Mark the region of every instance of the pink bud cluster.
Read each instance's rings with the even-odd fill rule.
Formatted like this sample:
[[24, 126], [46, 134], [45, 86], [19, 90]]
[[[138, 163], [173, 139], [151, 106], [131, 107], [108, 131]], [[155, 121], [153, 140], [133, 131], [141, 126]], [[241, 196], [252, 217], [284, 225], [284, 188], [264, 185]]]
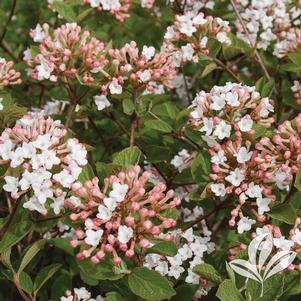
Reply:
[[255, 135], [254, 126], [256, 124], [268, 128], [275, 121], [270, 115], [274, 110], [271, 100], [267, 98], [261, 98], [260, 94], [255, 89], [255, 87], [250, 87], [245, 85], [233, 83], [228, 83], [224, 86], [214, 86], [209, 93], [202, 91], [197, 94], [190, 107], [192, 110], [190, 114], [190, 123], [192, 127], [203, 133], [203, 138], [210, 146], [214, 145], [216, 141], [220, 141], [231, 136], [235, 132], [239, 135], [244, 134]]
[[15, 71], [13, 68], [14, 64], [12, 61], [7, 61], [3, 58], [0, 58], [0, 90], [3, 86], [7, 86], [12, 85], [21, 84], [22, 81], [20, 72]]
[[39, 53], [35, 55], [30, 49], [25, 52], [24, 59], [27, 63], [30, 77], [35, 80], [43, 80], [48, 79], [55, 82], [59, 79], [65, 81], [77, 78], [86, 83], [93, 83], [98, 72], [109, 63], [105, 56], [105, 47], [104, 43], [94, 37], [91, 37], [89, 32], [81, 29], [82, 28], [74, 23], [67, 23], [50, 32], [48, 23], [41, 26], [37, 25], [36, 29], [32, 30], [30, 34], [34, 41], [39, 43]]
[[301, 162], [300, 154], [301, 150], [301, 114], [299, 114], [292, 122], [287, 120], [280, 125], [279, 125], [275, 135], [271, 139], [266, 137], [261, 139], [255, 146], [259, 152], [259, 156], [255, 160], [260, 166], [264, 174], [264, 178], [275, 183], [279, 189], [288, 189], [292, 182], [294, 175], [298, 172]]
[[177, 51], [175, 56], [180, 56], [183, 62], [190, 61], [197, 61], [199, 53], [209, 54], [208, 43], [209, 39], [213, 39], [219, 41], [220, 43], [231, 44], [231, 39], [227, 36], [231, 29], [227, 21], [224, 21], [220, 18], [215, 18], [211, 16], [206, 16], [202, 13], [195, 14], [188, 12], [183, 15], [177, 15], [174, 24], [168, 27], [165, 36], [164, 35], [166, 47], [169, 48], [169, 45], [175, 45], [176, 47], [173, 51]]
[[3, 187], [4, 190], [10, 193], [13, 199], [18, 199], [23, 195], [28, 194], [28, 200], [23, 206], [28, 209], [46, 215], [50, 206], [55, 214], [59, 214], [64, 204], [64, 199], [66, 195], [65, 189], [70, 189], [72, 184], [78, 179], [83, 167], [87, 164], [86, 156], [87, 152], [84, 146], [79, 143], [77, 139], [66, 137], [67, 131], [61, 123], [50, 118], [39, 115], [28, 114], [18, 121], [13, 128], [6, 128], [2, 133], [0, 137], [0, 164], [9, 166], [4, 178], [6, 183]]
[[150, 47], [144, 46], [141, 54], [139, 56], [139, 50], [135, 42], [133, 41], [126, 44], [120, 49], [110, 49], [108, 53], [112, 60], [112, 70], [108, 71], [110, 79], [107, 83], [101, 86], [101, 92], [105, 95], [109, 92], [112, 94], [122, 94], [124, 85], [131, 91], [140, 89], [143, 92], [146, 88], [149, 92], [153, 92], [159, 83], [167, 87], [172, 88], [172, 84], [171, 82], [176, 76], [176, 70], [174, 66], [171, 54], [163, 52], [155, 53], [154, 47]]
[[[122, 172], [104, 179], [104, 183], [101, 190], [98, 185], [99, 180], [96, 177], [82, 184], [76, 183], [72, 186], [73, 194], [73, 200], [66, 200], [66, 205], [70, 207], [74, 212], [70, 215], [70, 219], [75, 222], [83, 222], [86, 224], [79, 227], [76, 231], [77, 239], [70, 242], [73, 247], [81, 246], [81, 250], [77, 255], [78, 259], [90, 258], [93, 263], [97, 264], [103, 259], [106, 253], [112, 254], [114, 259], [114, 264], [120, 264], [122, 260], [118, 254], [123, 254], [129, 258], [133, 258], [135, 254], [135, 249], [140, 248], [144, 249], [150, 247], [152, 239], [169, 240], [173, 237], [168, 234], [164, 234], [165, 230], [176, 226], [176, 220], [165, 216], [164, 212], [168, 209], [174, 208], [180, 204], [181, 200], [174, 196], [174, 190], [166, 191], [166, 185], [162, 183], [158, 183], [151, 189], [147, 188], [150, 175], [147, 171], [140, 175], [141, 168], [137, 165], [127, 172]], [[80, 199], [80, 204], [74, 205], [74, 198]]]
[[286, 31], [282, 31], [279, 36], [279, 41], [276, 43], [274, 53], [277, 57], [281, 58], [292, 52], [297, 51], [295, 50], [301, 49], [301, 28], [290, 28], [290, 29]]

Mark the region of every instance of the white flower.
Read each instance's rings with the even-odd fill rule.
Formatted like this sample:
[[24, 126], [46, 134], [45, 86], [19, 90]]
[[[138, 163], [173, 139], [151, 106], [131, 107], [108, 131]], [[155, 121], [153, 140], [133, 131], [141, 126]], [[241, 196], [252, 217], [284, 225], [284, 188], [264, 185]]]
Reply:
[[102, 237], [104, 231], [101, 229], [97, 230], [97, 231], [90, 229], [86, 231], [86, 235], [85, 242], [87, 244], [95, 247], [99, 244], [100, 240]]
[[44, 134], [46, 135], [39, 135], [37, 139], [33, 142], [32, 141], [33, 146], [39, 149], [43, 150], [47, 150], [52, 144], [50, 139], [50, 135], [48, 134]]
[[117, 202], [115, 198], [110, 197], [106, 197], [105, 199], [104, 197], [104, 203], [107, 208], [111, 211], [114, 211], [117, 206]]
[[238, 223], [237, 226], [238, 226], [237, 230], [238, 228], [238, 233], [241, 234], [246, 231], [249, 231], [250, 230], [252, 225], [256, 223], [255, 220], [250, 219], [247, 217], [242, 217]]
[[146, 69], [148, 70], [145, 70], [141, 73], [140, 78], [142, 82], [146, 82], [150, 80], [151, 78], [151, 74], [150, 70]]
[[192, 284], [200, 285], [199, 284], [200, 280], [200, 276], [193, 272], [192, 269], [189, 268], [188, 270], [188, 274], [185, 280], [185, 282]]
[[40, 42], [44, 39], [45, 35], [45, 34], [41, 26], [39, 25], [41, 24], [37, 24], [35, 29], [32, 31], [34, 35], [33, 40], [35, 42]]
[[2, 111], [4, 107], [3, 104], [3, 99], [4, 98], [0, 97], [0, 111]]
[[248, 187], [247, 192], [246, 190], [246, 195], [250, 197], [251, 198], [261, 198], [262, 196], [262, 189], [259, 185], [255, 185], [254, 182], [251, 182]]
[[128, 243], [133, 236], [133, 229], [129, 227], [121, 225], [118, 229], [118, 237], [117, 237], [119, 242], [123, 244], [124, 244]]
[[226, 159], [225, 154], [223, 150], [219, 150], [215, 155], [211, 157], [211, 162], [218, 165], [223, 163], [227, 161], [227, 157]]
[[76, 208], [77, 207], [81, 205], [81, 201], [78, 197], [72, 196], [67, 200], [72, 204], [72, 206]]
[[28, 48], [23, 52], [23, 60], [26, 61], [30, 61], [32, 58], [31, 50], [32, 49]]
[[102, 220], [106, 222], [106, 221], [110, 220], [111, 216], [112, 218], [112, 213], [107, 207], [103, 205], [99, 205], [98, 210], [97, 217]]
[[86, 288], [82, 287], [80, 288], [76, 288], [75, 287], [74, 292], [77, 296], [79, 300], [80, 301], [80, 300], [84, 301], [88, 301], [87, 298], [88, 300], [91, 296], [91, 293], [86, 290]]
[[175, 278], [176, 279], [178, 279], [185, 270], [182, 266], [174, 265], [172, 265], [169, 270], [168, 275]]
[[101, 0], [90, 0], [89, 2], [91, 7], [94, 8], [99, 7], [101, 3]]
[[157, 265], [155, 269], [158, 272], [162, 275], [166, 275], [168, 272], [168, 266], [167, 262], [163, 261], [160, 261]]
[[23, 208], [28, 209], [31, 211], [37, 211], [42, 214], [48, 213], [47, 212], [47, 211], [43, 205], [41, 204], [36, 196], [32, 196], [28, 201], [23, 204]]
[[164, 39], [172, 39], [175, 35], [174, 27], [173, 26], [169, 26], [168, 25], [167, 30], [164, 36]]
[[194, 48], [190, 45], [192, 44], [188, 44], [186, 45], [181, 47], [182, 55], [183, 60], [191, 61], [193, 58], [194, 52]]
[[265, 211], [266, 212], [270, 211], [269, 204], [271, 203], [272, 199], [268, 198], [264, 198], [260, 197], [256, 199], [256, 201], [258, 208], [258, 214], [262, 215], [262, 213], [263, 215]]
[[241, 169], [237, 168], [235, 170], [230, 172], [230, 173], [225, 179], [233, 185], [233, 186], [238, 187], [245, 178], [245, 176], [242, 171]]
[[155, 55], [155, 48], [151, 46], [149, 47], [145, 45], [143, 46], [142, 55], [144, 55], [148, 61]]
[[213, 103], [210, 104], [210, 109], [220, 111], [224, 107], [226, 103], [224, 97], [215, 95], [211, 97], [213, 98], [212, 99]]
[[93, 99], [97, 107], [98, 108], [96, 109], [100, 111], [111, 105], [111, 103], [110, 103], [105, 95], [97, 95], [93, 97]]
[[214, 125], [213, 118], [208, 118], [204, 117], [203, 120], [203, 127], [199, 129], [201, 130], [199, 131], [206, 132], [205, 134], [206, 136], [210, 136], [213, 130]]
[[228, 37], [226, 32], [219, 32], [216, 36], [217, 40], [221, 43], [229, 43], [231, 42], [229, 38]]
[[50, 66], [46, 60], [42, 59], [40, 63], [41, 64], [37, 66], [38, 76], [38, 80], [50, 79], [51, 75], [52, 70], [53, 72], [53, 67]]
[[9, 160], [11, 156], [12, 147], [13, 145], [11, 140], [9, 139], [7, 139], [4, 143], [0, 144], [0, 156], [1, 156], [3, 160]]
[[113, 189], [109, 194], [110, 197], [113, 198], [118, 202], [122, 202], [124, 199], [128, 191], [128, 185], [126, 184], [122, 184], [115, 182], [114, 182], [112, 186]]
[[285, 239], [282, 235], [280, 238], [275, 238], [273, 239], [274, 245], [278, 248], [283, 250], [284, 251], [289, 251], [294, 244], [294, 242], [290, 240]]
[[19, 186], [18, 178], [11, 176], [5, 176], [4, 179], [6, 183], [3, 187], [4, 190], [11, 193], [13, 195], [15, 195], [18, 191], [18, 184]]
[[292, 240], [299, 245], [301, 245], [301, 231], [298, 229], [296, 229], [293, 236], [292, 235]]
[[23, 151], [21, 147], [18, 147], [15, 151], [11, 153], [11, 155], [10, 160], [11, 158], [10, 166], [13, 168], [15, 168], [22, 164], [24, 160]]
[[237, 155], [237, 162], [239, 163], [243, 163], [248, 162], [251, 158], [253, 153], [251, 150], [249, 153], [246, 147], [241, 147], [238, 152]]
[[244, 116], [238, 123], [238, 126], [241, 131], [243, 132], [247, 132], [251, 130], [253, 125], [253, 121], [249, 115]]
[[196, 32], [196, 28], [193, 25], [192, 21], [188, 19], [185, 15], [181, 16], [180, 16], [177, 18], [180, 23], [180, 26], [179, 31], [184, 34], [188, 36], [189, 37], [191, 37], [194, 32]]
[[190, 246], [187, 245], [189, 244], [185, 244], [180, 248], [178, 250], [178, 254], [182, 257], [180, 258], [184, 261], [192, 257], [193, 254]]
[[233, 107], [236, 107], [240, 105], [240, 102], [238, 100], [238, 94], [236, 93], [229, 92], [225, 95], [225, 99], [227, 103]]
[[109, 86], [110, 92], [112, 94], [121, 94], [122, 92], [122, 86], [120, 85], [119, 84], [117, 80], [115, 79], [114, 78], [112, 82], [111, 82]]
[[53, 210], [56, 215], [60, 214], [61, 211], [64, 207], [64, 203], [66, 195], [66, 193], [65, 191], [62, 195], [54, 199], [52, 203], [50, 205], [51, 208], [53, 208]]
[[218, 137], [221, 140], [225, 138], [226, 138], [230, 137], [231, 133], [231, 126], [226, 123], [226, 122], [222, 120], [216, 127], [216, 129], [214, 131], [214, 135]]
[[225, 196], [226, 192], [225, 185], [222, 183], [218, 183], [220, 184], [211, 184], [210, 187], [212, 192], [217, 196], [221, 196], [221, 197]]

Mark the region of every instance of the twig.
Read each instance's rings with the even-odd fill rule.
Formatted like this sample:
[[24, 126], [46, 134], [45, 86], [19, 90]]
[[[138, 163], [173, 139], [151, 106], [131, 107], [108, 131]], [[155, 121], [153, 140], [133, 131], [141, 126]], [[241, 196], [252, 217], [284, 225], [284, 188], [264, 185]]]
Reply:
[[241, 81], [233, 71], [225, 64], [221, 61], [219, 59], [215, 58], [214, 60], [217, 65], [218, 65], [228, 72], [236, 81], [240, 83]]
[[182, 230], [185, 231], [194, 226], [203, 220], [207, 218], [216, 212], [223, 208], [228, 199], [225, 200], [219, 204], [214, 208], [206, 213], [199, 217], [194, 221], [184, 227]]
[[243, 29], [246, 34], [250, 44], [254, 49], [256, 58], [262, 69], [265, 75], [268, 80], [271, 80], [271, 77], [268, 72], [257, 49], [255, 44], [253, 44], [253, 42], [250, 36], [248, 29], [247, 29], [241, 16], [233, 0], [230, 0], [230, 1], [235, 13], [236, 14]]
[[15, 12], [15, 11], [17, 0], [13, 0], [13, 2], [9, 16], [7, 21], [0, 38], [0, 44], [1, 44], [7, 32], [9, 23], [10, 23]]

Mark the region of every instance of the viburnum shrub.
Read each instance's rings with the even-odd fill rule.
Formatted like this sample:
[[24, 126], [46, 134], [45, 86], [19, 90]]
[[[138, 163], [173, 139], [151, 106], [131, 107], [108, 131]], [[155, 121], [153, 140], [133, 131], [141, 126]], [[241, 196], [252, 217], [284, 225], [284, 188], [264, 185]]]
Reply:
[[301, 296], [301, 0], [53, 0], [2, 0], [0, 6], [0, 301], [155, 301], [159, 300], [182, 301], [298, 301]]

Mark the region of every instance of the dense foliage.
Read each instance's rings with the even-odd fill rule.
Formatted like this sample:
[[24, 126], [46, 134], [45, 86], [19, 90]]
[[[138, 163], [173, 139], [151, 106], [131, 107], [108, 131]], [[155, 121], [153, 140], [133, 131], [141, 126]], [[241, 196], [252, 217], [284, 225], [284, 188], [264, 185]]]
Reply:
[[31, 301], [133, 301], [150, 300], [293, 301], [301, 298], [301, 2], [301, 0], [8, 0], [1, 0], [0, 8], [0, 301], [20, 300]]

